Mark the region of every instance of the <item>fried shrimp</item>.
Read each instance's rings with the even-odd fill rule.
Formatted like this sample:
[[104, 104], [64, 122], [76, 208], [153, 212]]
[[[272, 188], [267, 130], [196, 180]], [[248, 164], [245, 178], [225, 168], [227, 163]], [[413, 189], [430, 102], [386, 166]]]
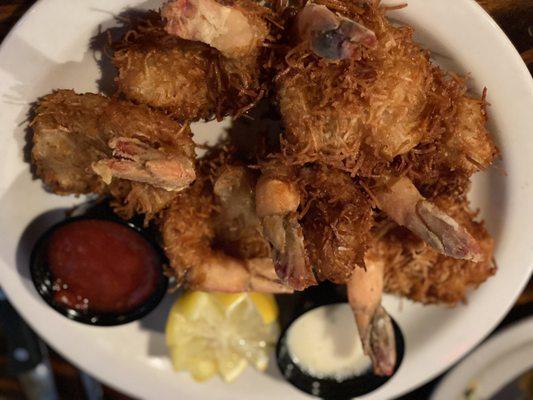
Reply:
[[[117, 83], [120, 91], [131, 100], [165, 110], [181, 121], [195, 121], [200, 119], [221, 118], [226, 115], [238, 115], [264, 96], [268, 88], [262, 66], [263, 48], [262, 44], [269, 32], [267, 23], [263, 16], [268, 10], [258, 5], [243, 1], [238, 10], [247, 10], [246, 15], [253, 20], [254, 32], [250, 33], [253, 44], [242, 42], [243, 48], [232, 49], [229, 44], [239, 42], [233, 37], [231, 42], [216, 35], [212, 26], [203, 27], [200, 21], [206, 21], [202, 17], [183, 12], [182, 2], [168, 3], [163, 10], [164, 19], [156, 12], [148, 12], [144, 18], [133, 21], [129, 30], [119, 42], [114, 44], [113, 62], [118, 71]], [[212, 1], [202, 1], [195, 10], [199, 12], [209, 11], [209, 17], [220, 18], [230, 25], [232, 15], [241, 15], [241, 11], [237, 11]], [[212, 2], [216, 7], [212, 10], [208, 7]], [[193, 38], [193, 33], [200, 36]]]
[[261, 219], [264, 235], [271, 243], [278, 276], [290, 286], [297, 290], [301, 290], [325, 280], [344, 284], [358, 264], [363, 266], [363, 259], [373, 222], [372, 206], [367, 194], [359, 189], [345, 172], [317, 165], [294, 168], [286, 165], [281, 156], [270, 160], [262, 166], [262, 174], [257, 183], [256, 190], [256, 210]]
[[36, 110], [36, 116], [32, 123], [33, 131], [32, 161], [36, 167], [37, 174], [52, 191], [58, 194], [83, 194], [92, 193], [115, 196], [115, 210], [129, 219], [134, 213], [146, 213], [148, 218], [167, 206], [176, 193], [190, 185], [195, 180], [194, 149], [189, 128], [147, 108], [93, 94], [77, 94], [69, 90], [60, 90], [42, 98]]
[[[429, 63], [429, 54], [411, 41], [412, 29], [391, 27], [379, 9], [368, 5], [364, 14], [343, 16], [359, 26], [373, 32], [377, 41], [371, 46], [365, 45], [364, 41], [353, 40], [351, 32], [339, 33], [341, 43], [348, 43], [350, 51], [342, 50], [336, 63], [315, 55], [318, 50], [309, 47], [309, 40], [305, 37], [284, 55], [285, 68], [277, 75], [277, 95], [286, 131], [288, 150], [304, 160], [312, 159], [336, 165], [340, 162], [362, 174], [372, 175], [375, 164], [389, 162], [396, 156], [407, 152], [417, 145], [426, 132], [425, 123], [429, 113], [427, 104], [431, 94], [432, 75], [435, 68]], [[330, 31], [324, 27], [321, 18], [315, 18], [306, 25], [308, 30], [320, 32], [317, 37], [330, 35]], [[330, 42], [332, 52], [339, 48], [338, 43]], [[306, 12], [308, 5], [299, 15]], [[308, 26], [315, 23], [315, 28]]]
[[200, 43], [187, 41], [169, 35], [165, 32], [163, 23], [158, 13], [149, 11], [143, 19], [133, 21], [128, 31], [120, 41], [114, 44], [113, 62], [118, 72], [116, 80], [119, 91], [135, 102], [142, 103], [168, 111], [180, 120], [195, 120], [212, 117], [216, 111], [217, 101], [215, 89], [216, 85], [217, 57], [209, 47]]
[[191, 188], [180, 193], [169, 208], [163, 214], [161, 220], [161, 228], [165, 250], [178, 279], [186, 287], [203, 290], [227, 292], [257, 291], [279, 293], [292, 292], [291, 288], [282, 284], [275, 271], [268, 243], [263, 236], [259, 218], [255, 212], [254, 191], [254, 177], [251, 171], [242, 166], [228, 164], [210, 171], [204, 164], [204, 175], [199, 178]]
[[[486, 118], [484, 98], [477, 99], [467, 95], [465, 81], [447, 74], [431, 63], [429, 53], [413, 42], [411, 28], [392, 26], [376, 2], [366, 2], [355, 10], [346, 2], [335, 2], [347, 6], [337, 14], [322, 5], [309, 3], [298, 12], [292, 26], [298, 36], [280, 56], [280, 69], [275, 81], [276, 93], [285, 130], [283, 148], [293, 167], [313, 163], [350, 172], [353, 179], [345, 178], [343, 184], [330, 175], [323, 183], [313, 174], [311, 180], [319, 190], [327, 187], [326, 182], [336, 186], [328, 193], [340, 196], [356, 191], [359, 183], [370, 196], [373, 204], [398, 224], [405, 226], [421, 239], [390, 221], [403, 236], [391, 233], [374, 242], [369, 237], [369, 232], [374, 231], [371, 207], [364, 200], [336, 203], [330, 199], [321, 202], [320, 195], [310, 187], [303, 190], [311, 200], [302, 224], [311, 260], [317, 260], [316, 265], [332, 272], [326, 278], [347, 285], [349, 299], [365, 351], [371, 357], [376, 375], [391, 375], [396, 361], [393, 327], [390, 318], [381, 305], [382, 288], [425, 302], [436, 301], [453, 302], [465, 297], [466, 288], [476, 286], [494, 272], [491, 261], [492, 241], [464, 204], [455, 206], [437, 195], [451, 192], [464, 200], [470, 176], [490, 165], [496, 154], [496, 149], [485, 127]], [[343, 226], [336, 225], [331, 218], [342, 214]], [[412, 240], [424, 249], [422, 255], [412, 249]]]

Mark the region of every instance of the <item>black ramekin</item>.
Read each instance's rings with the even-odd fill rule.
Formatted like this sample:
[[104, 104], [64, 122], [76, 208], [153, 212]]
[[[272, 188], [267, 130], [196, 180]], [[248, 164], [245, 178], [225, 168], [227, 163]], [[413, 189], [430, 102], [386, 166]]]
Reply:
[[[105, 205], [103, 209], [92, 209], [84, 215], [68, 218], [47, 230], [39, 239], [33, 249], [30, 260], [30, 270], [33, 283], [37, 291], [47, 304], [66, 317], [72, 320], [86, 324], [98, 326], [111, 326], [124, 324], [141, 318], [149, 313], [160, 303], [167, 291], [168, 285], [168, 279], [164, 274], [164, 266], [166, 262], [166, 258], [161, 248], [155, 241], [148, 231], [133, 223], [124, 221], [108, 211]], [[121, 224], [141, 235], [152, 247], [160, 257], [160, 275], [154, 291], [146, 301], [134, 308], [126, 312], [116, 313], [105, 313], [88, 310], [77, 310], [54, 300], [53, 284], [54, 280], [44, 255], [47, 243], [52, 234], [60, 227], [80, 220], [105, 220]]]
[[[311, 307], [309, 299], [305, 302], [305, 306], [296, 311], [290, 323], [286, 325], [277, 343], [276, 354], [277, 363], [281, 373], [287, 381], [300, 390], [306, 393], [323, 399], [340, 400], [350, 399], [370, 393], [385, 384], [398, 371], [404, 356], [405, 344], [402, 332], [397, 323], [392, 319], [395, 334], [397, 358], [392, 376], [380, 376], [373, 374], [371, 367], [368, 371], [361, 375], [348, 378], [340, 382], [334, 379], [313, 377], [304, 371], [292, 360], [286, 343], [288, 331], [292, 325], [299, 317], [316, 308], [333, 304], [346, 303], [333, 296], [324, 301], [322, 299]], [[321, 345], [317, 342], [317, 346]]]

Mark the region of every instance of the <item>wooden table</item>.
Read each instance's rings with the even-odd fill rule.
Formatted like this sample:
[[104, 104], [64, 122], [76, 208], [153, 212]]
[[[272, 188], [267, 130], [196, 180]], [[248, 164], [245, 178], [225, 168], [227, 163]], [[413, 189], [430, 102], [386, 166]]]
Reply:
[[[533, 0], [477, 0], [492, 16], [496, 20], [512, 41], [526, 62], [533, 74]], [[51, 350], [51, 360], [61, 398], [84, 399], [80, 379], [75, 367]], [[0, 42], [14, 24], [34, 2], [34, 0], [0, 0]], [[4, 376], [2, 370], [5, 364], [5, 351], [2, 347], [1, 331], [0, 333], [0, 399], [24, 399], [16, 379]], [[525, 315], [533, 313], [533, 285], [530, 283], [511, 312], [501, 326]], [[427, 397], [438, 380], [438, 378], [402, 398], [403, 400], [412, 399], [422, 399]], [[104, 388], [105, 399], [127, 399], [129, 398], [109, 388]], [[440, 0], [444, 1], [455, 1], [453, 0]]]

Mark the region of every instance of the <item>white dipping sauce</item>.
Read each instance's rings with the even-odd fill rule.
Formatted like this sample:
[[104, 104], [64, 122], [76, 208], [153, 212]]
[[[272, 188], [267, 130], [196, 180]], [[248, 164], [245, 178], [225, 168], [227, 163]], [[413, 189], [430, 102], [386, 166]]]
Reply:
[[365, 373], [371, 367], [371, 361], [369, 357], [364, 355], [361, 343], [352, 312], [348, 304], [332, 304], [311, 310], [300, 317], [292, 324], [287, 333], [287, 347], [292, 360], [306, 373], [317, 378], [328, 378], [340, 381]]

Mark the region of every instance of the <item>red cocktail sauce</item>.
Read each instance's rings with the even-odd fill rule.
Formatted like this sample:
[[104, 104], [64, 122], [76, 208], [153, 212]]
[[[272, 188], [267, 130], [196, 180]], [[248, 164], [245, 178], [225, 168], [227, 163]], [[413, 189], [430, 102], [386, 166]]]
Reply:
[[138, 232], [119, 223], [105, 220], [87, 220], [74, 221], [59, 227], [51, 235], [46, 246], [45, 256], [54, 281], [54, 300], [74, 309], [105, 313], [122, 313], [132, 310], [147, 300], [154, 291], [161, 274], [160, 259], [156, 249]]

